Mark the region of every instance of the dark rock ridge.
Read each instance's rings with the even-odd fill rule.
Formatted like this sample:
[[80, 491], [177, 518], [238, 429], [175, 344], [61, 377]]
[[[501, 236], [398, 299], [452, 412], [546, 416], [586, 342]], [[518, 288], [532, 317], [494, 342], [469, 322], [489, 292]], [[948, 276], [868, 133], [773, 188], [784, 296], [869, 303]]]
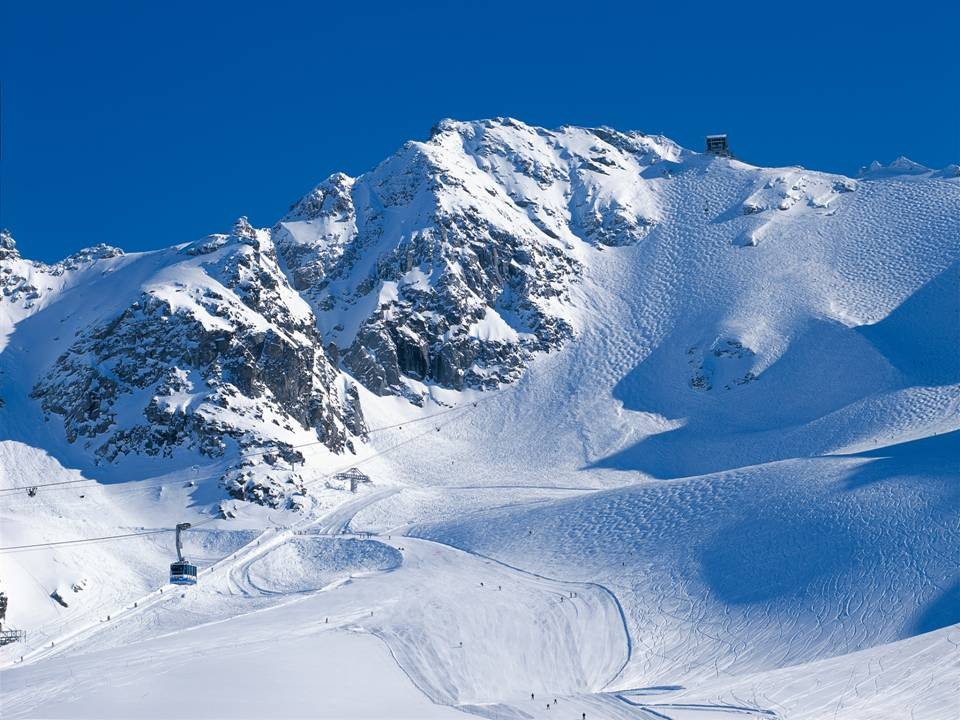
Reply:
[[232, 449], [257, 455], [236, 460], [224, 473], [223, 481], [231, 495], [277, 506], [302, 487], [302, 480], [290, 466], [304, 457], [278, 436], [312, 428], [315, 437], [335, 453], [353, 450], [353, 438], [364, 436], [365, 428], [356, 390], [347, 383], [343, 398], [337, 388], [337, 373], [323, 351], [311, 311], [292, 290], [278, 267], [269, 233], [254, 230], [242, 219], [230, 235], [218, 235], [171, 252], [175, 268], [188, 278], [193, 270], [202, 269], [201, 282], [175, 282], [142, 292], [111, 320], [82, 331], [31, 391], [48, 415], [61, 416], [67, 440], [88, 446], [99, 462], [113, 462], [129, 454], [172, 457], [180, 450], [193, 450], [210, 457], [224, 456]]
[[[367, 175], [354, 179], [336, 173], [299, 201], [272, 231], [293, 286], [301, 291], [315, 309], [325, 341], [335, 343], [345, 369], [376, 394], [399, 394], [419, 403], [424, 382], [451, 388], [489, 388], [517, 379], [534, 352], [554, 350], [573, 334], [573, 327], [561, 314], [580, 271], [575, 244], [618, 245], [639, 242], [657, 220], [657, 209], [641, 173], [680, 150], [667, 140], [603, 129], [566, 128], [555, 132], [532, 128], [509, 119], [473, 123], [441, 122], [426, 143], [411, 142]], [[619, 184], [616, 193], [603, 190], [611, 178]]]

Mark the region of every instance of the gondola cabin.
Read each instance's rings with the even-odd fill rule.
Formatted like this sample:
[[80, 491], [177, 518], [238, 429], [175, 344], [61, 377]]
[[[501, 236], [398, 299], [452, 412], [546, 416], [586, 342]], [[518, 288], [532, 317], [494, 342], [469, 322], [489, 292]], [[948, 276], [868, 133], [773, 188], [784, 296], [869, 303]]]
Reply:
[[178, 559], [170, 565], [170, 583], [178, 585], [197, 585], [197, 567], [193, 564], [183, 557], [181, 532], [191, 527], [191, 523], [181, 523], [176, 525], [176, 548]]
[[197, 567], [186, 561], [179, 561], [171, 564], [170, 569], [170, 583], [178, 585], [195, 585], [197, 582]]

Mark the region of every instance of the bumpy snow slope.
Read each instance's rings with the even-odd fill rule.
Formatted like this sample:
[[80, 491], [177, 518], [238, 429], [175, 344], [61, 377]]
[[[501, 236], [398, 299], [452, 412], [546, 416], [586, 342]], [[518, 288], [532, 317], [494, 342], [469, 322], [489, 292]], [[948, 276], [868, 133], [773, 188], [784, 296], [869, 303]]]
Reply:
[[[514, 427], [495, 444], [465, 437], [476, 482], [484, 475], [499, 483], [493, 469], [525, 472], [531, 452], [541, 452], [551, 466], [578, 471], [584, 466], [645, 472], [658, 477], [675, 477], [916, 437], [956, 427], [957, 361], [949, 342], [938, 342], [926, 353], [931, 336], [956, 338], [957, 257], [960, 252], [960, 192], [955, 181], [907, 178], [859, 182], [854, 192], [834, 192], [827, 209], [808, 202], [743, 215], [742, 204], [765, 185], [804, 173], [760, 170], [700, 156], [688, 160], [658, 182], [663, 220], [636, 246], [590, 251], [577, 310], [577, 341], [529, 370], [516, 393], [485, 413], [512, 418]], [[769, 236], [756, 247], [738, 247], [736, 237], [757, 225]], [[543, 433], [542, 417], [551, 417], [550, 433]], [[896, 322], [884, 322], [896, 310]]]
[[[905, 463], [898, 447], [887, 459], [852, 458], [786, 461], [686, 480], [651, 483], [523, 508], [509, 508], [414, 528], [413, 533], [482, 553], [547, 575], [601, 583], [624, 603], [637, 648], [617, 686], [685, 684], [723, 672], [735, 675], [791, 665], [903, 638], [960, 620], [949, 600], [957, 575], [956, 533], [957, 481], [955, 461]], [[955, 433], [926, 451], [957, 454], [960, 448]]]
[[[488, 717], [791, 718], [956, 717], [960, 574], [960, 179], [954, 167], [935, 172], [901, 161], [852, 179], [795, 168], [766, 169], [684, 150], [665, 138], [601, 129], [540, 130], [509, 120], [447, 122], [358, 179], [336, 174], [306, 196], [270, 231], [247, 227], [161, 252], [127, 256], [102, 246], [47, 267], [21, 259], [8, 235], [0, 243], [0, 461], [0, 488], [87, 478], [90, 482], [0, 496], [2, 546], [170, 528], [175, 522], [229, 515], [187, 533], [187, 554], [203, 568], [198, 588], [159, 591], [173, 549], [170, 533], [3, 555], [0, 585], [12, 597], [7, 621], [28, 631], [28, 642], [1, 649], [4, 716], [33, 717], [67, 713], [68, 701], [84, 716], [146, 714], [156, 691], [185, 683], [197, 718], [218, 713], [189, 677], [203, 668], [213, 686], [232, 686], [238, 712], [261, 713], [250, 679], [263, 681], [275, 716], [299, 716], [320, 691], [335, 716], [427, 716], [447, 705]], [[349, 682], [301, 686], [304, 663], [336, 673], [318, 657], [339, 652], [396, 702], [379, 706]], [[331, 473], [352, 464], [372, 478], [353, 495]], [[89, 666], [115, 669], [131, 692], [120, 692]], [[151, 686], [151, 653], [169, 676]], [[248, 662], [227, 646], [249, 641]]]

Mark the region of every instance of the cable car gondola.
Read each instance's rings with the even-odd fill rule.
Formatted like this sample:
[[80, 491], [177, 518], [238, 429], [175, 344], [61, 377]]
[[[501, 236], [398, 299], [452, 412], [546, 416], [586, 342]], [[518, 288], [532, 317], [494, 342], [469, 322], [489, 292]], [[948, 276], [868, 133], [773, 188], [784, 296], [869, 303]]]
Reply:
[[170, 565], [170, 583], [180, 585], [195, 585], [197, 582], [197, 567], [184, 558], [182, 552], [181, 532], [191, 527], [191, 523], [181, 523], [176, 525], [176, 547], [178, 560]]

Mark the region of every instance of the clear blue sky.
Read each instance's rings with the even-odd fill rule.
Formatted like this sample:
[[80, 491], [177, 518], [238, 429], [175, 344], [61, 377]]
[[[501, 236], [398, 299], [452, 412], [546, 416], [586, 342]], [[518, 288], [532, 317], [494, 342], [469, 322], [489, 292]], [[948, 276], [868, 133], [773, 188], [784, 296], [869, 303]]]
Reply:
[[97, 241], [118, 245], [129, 251], [160, 247], [225, 229], [242, 213], [258, 225], [270, 225], [300, 196], [334, 170], [359, 175], [409, 139], [423, 139], [441, 117], [468, 119], [506, 115], [551, 128], [564, 124], [601, 125], [665, 134], [696, 149], [707, 132], [727, 131], [737, 156], [760, 165], [794, 164], [851, 174], [874, 158], [886, 162], [901, 154], [933, 167], [960, 160], [960, 55], [957, 45], [960, 11], [950, 2], [731, 3], [639, 2], [402, 2], [322, 3], [113, 2], [61, 3], [8, 1], [0, 9], [0, 77], [2, 81], [2, 188], [0, 224], [10, 228], [26, 256], [51, 261]]

